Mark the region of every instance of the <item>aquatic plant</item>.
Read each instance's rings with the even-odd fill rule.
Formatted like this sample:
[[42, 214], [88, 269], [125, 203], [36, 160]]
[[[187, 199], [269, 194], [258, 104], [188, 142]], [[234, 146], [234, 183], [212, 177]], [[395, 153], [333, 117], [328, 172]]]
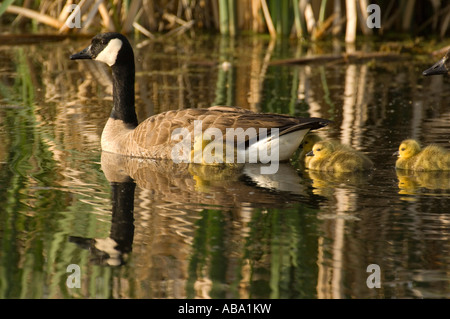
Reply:
[[[123, 1], [113, 0], [105, 1], [83, 0], [76, 3], [71, 0], [49, 1], [5, 0], [0, 6], [0, 25], [9, 29], [22, 28], [41, 31], [40, 25], [45, 25], [63, 34], [97, 33], [101, 30], [129, 33], [133, 31], [153, 39], [157, 34], [168, 36], [198, 29], [217, 31], [225, 35], [234, 36], [241, 32], [269, 33], [273, 37], [289, 35], [296, 38], [316, 40], [329, 35], [345, 35], [345, 42], [355, 42], [358, 31], [367, 36], [375, 33], [382, 34], [389, 32], [419, 33], [436, 34], [443, 38], [448, 33], [450, 21], [450, 3], [434, 1], [387, 1], [379, 2], [376, 13], [368, 0], [337, 0], [331, 1], [323, 0], [294, 0], [290, 1], [264, 0], [218, 0], [206, 1], [184, 0], [131, 0]], [[378, 27], [369, 26], [367, 21], [372, 20], [372, 14], [377, 14], [380, 22]]]

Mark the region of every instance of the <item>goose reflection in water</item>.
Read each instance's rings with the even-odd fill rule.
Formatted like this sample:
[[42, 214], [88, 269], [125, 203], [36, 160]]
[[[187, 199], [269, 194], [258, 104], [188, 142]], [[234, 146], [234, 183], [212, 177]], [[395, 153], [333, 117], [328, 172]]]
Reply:
[[161, 210], [178, 210], [183, 216], [187, 210], [199, 212], [209, 208], [230, 209], [238, 207], [262, 207], [269, 208], [286, 207], [286, 204], [305, 201], [311, 204], [311, 194], [307, 194], [307, 190], [305, 184], [292, 166], [280, 163], [277, 174], [260, 175], [261, 164], [247, 164], [243, 166], [215, 166], [181, 163], [175, 163], [169, 160], [156, 160], [136, 158], [103, 152], [101, 159], [101, 167], [107, 179], [111, 183], [112, 195], [112, 221], [110, 234], [108, 238], [92, 238], [70, 237], [70, 241], [91, 252], [91, 259], [94, 263], [113, 266], [119, 266], [125, 263], [132, 248], [134, 233], [134, 200], [136, 184], [141, 190], [148, 190], [156, 208], [160, 205]]
[[86, 238], [74, 236], [69, 236], [69, 241], [74, 243], [82, 248], [90, 250], [91, 254], [91, 260], [96, 264], [100, 264], [112, 266], [121, 266], [125, 261], [132, 248], [134, 233], [134, 219], [133, 215], [134, 207], [134, 196], [136, 184], [129, 178], [120, 182], [112, 182], [111, 187], [112, 199], [111, 197], [112, 207], [112, 215], [110, 236], [106, 238]]

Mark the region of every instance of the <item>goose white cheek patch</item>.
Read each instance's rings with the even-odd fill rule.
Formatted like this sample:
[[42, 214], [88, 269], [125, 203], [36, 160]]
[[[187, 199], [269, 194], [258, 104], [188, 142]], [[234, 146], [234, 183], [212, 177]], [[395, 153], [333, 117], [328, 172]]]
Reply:
[[114, 65], [116, 61], [118, 53], [122, 45], [122, 41], [119, 39], [114, 39], [110, 40], [107, 46], [99, 53], [95, 59], [96, 61], [100, 61], [105, 63], [109, 65], [110, 66]]

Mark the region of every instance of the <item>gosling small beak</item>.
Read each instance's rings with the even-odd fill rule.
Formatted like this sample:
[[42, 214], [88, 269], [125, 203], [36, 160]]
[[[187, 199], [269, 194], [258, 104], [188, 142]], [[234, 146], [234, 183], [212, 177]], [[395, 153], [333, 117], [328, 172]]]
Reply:
[[397, 151], [393, 153], [392, 156], [397, 156], [397, 158], [400, 154], [399, 151]]
[[445, 63], [447, 59], [447, 57], [444, 57], [427, 70], [423, 71], [422, 75], [427, 76], [434, 75], [447, 74], [449, 71], [446, 66]]
[[92, 59], [92, 57], [89, 51], [90, 47], [90, 46], [81, 51], [70, 56], [71, 61], [72, 60], [83, 59]]
[[313, 151], [311, 151], [307, 153], [306, 156], [314, 156], [314, 155]]

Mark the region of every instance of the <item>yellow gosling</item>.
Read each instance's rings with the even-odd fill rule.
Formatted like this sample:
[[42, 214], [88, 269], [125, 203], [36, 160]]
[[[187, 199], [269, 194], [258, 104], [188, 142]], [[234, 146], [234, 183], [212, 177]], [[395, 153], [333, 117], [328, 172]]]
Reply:
[[302, 162], [304, 162], [305, 167], [308, 167], [309, 162], [311, 158], [311, 157], [305, 155], [308, 153], [312, 151], [313, 147], [317, 142], [322, 141], [321, 137], [315, 134], [311, 133], [308, 133], [304, 138], [301, 144], [300, 145], [301, 151], [298, 158]]
[[348, 146], [340, 148], [335, 147], [332, 142], [324, 141], [315, 144], [312, 151], [307, 154], [308, 156], [312, 156], [311, 160], [309, 161], [308, 168], [312, 170], [327, 171], [332, 171], [337, 173], [361, 171], [368, 170], [373, 167], [373, 163], [366, 155], [356, 150], [352, 149]]
[[413, 139], [408, 139], [401, 142], [399, 150], [392, 155], [398, 156], [398, 158], [395, 165], [397, 169], [401, 169], [419, 171], [427, 171], [450, 170], [450, 152], [436, 145], [430, 145], [422, 149], [417, 141]]
[[[300, 145], [301, 152], [300, 152], [298, 157], [300, 161], [304, 162], [304, 168], [308, 168], [311, 157], [306, 155], [313, 150], [313, 146], [317, 143], [323, 141], [321, 137], [316, 134], [312, 133], [308, 133], [304, 138], [301, 144]], [[337, 150], [356, 151], [347, 145], [339, 143], [337, 140], [326, 140], [331, 143], [332, 143], [336, 151]]]

